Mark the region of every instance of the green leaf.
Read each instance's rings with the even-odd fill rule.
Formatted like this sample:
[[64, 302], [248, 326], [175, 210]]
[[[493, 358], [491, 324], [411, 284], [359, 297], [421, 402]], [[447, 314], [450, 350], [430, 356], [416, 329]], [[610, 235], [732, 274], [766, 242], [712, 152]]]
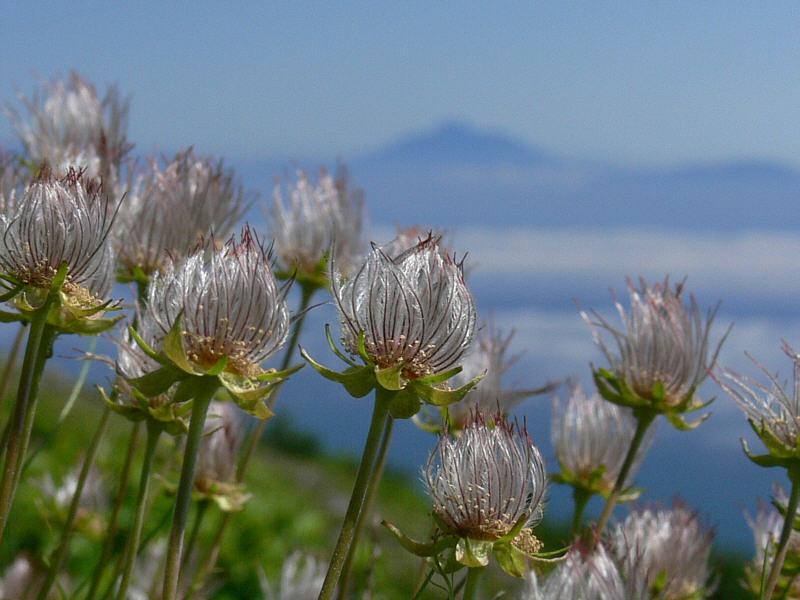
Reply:
[[160, 395], [168, 391], [171, 386], [187, 376], [174, 369], [167, 367], [162, 368], [137, 378], [127, 380], [129, 384], [135, 388], [148, 398]]
[[458, 563], [471, 568], [488, 566], [489, 558], [492, 551], [493, 543], [488, 541], [480, 540], [473, 540], [469, 538], [460, 538], [456, 544], [455, 553], [455, 557]]

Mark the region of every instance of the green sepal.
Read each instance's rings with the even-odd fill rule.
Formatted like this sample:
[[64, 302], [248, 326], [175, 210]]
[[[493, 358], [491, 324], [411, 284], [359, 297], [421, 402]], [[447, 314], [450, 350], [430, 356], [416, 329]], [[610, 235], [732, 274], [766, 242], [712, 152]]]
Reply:
[[256, 380], [248, 378], [224, 371], [217, 378], [239, 407], [246, 412], [262, 420], [273, 416], [272, 412], [264, 403], [279, 382], [260, 383]]
[[707, 413], [690, 422], [676, 413], [670, 412], [664, 412], [665, 416], [672, 426], [681, 431], [691, 431], [697, 428], [711, 416], [711, 413]]
[[164, 404], [156, 406], [148, 406], [147, 411], [151, 422], [155, 422], [164, 431], [174, 436], [182, 435], [188, 432], [188, 423], [187, 423], [189, 404], [180, 405], [176, 404]]
[[326, 338], [328, 342], [329, 346], [334, 354], [344, 362], [350, 366], [355, 367], [359, 366], [355, 362], [348, 357], [339, 349], [332, 336], [330, 324], [325, 324], [325, 330]]
[[193, 375], [201, 375], [205, 374], [191, 362], [186, 355], [182, 338], [182, 326], [183, 318], [182, 313], [177, 317], [170, 330], [162, 342], [162, 349], [164, 354], [173, 364], [186, 373]]
[[196, 485], [191, 497], [196, 501], [213, 501], [221, 511], [226, 513], [242, 511], [253, 494], [248, 493], [244, 485], [238, 484], [219, 482], [213, 482], [209, 491], [202, 491], [198, 490]]
[[455, 551], [455, 560], [462, 565], [473, 568], [478, 567], [483, 567], [488, 565], [493, 546], [493, 542], [482, 540], [473, 540], [469, 538], [460, 538], [456, 544]]
[[139, 348], [150, 358], [164, 366], [168, 366], [170, 363], [166, 360], [164, 356], [152, 348], [139, 334], [133, 326], [129, 326], [127, 330], [132, 339], [133, 339]]
[[421, 407], [421, 401], [417, 395], [407, 390], [400, 390], [391, 394], [391, 399], [389, 403], [388, 409], [391, 416], [396, 419], [403, 419], [410, 418], [417, 414]]
[[507, 533], [496, 541], [503, 543], [511, 543], [517, 536], [521, 532], [528, 520], [529, 516], [526, 512], [526, 514], [521, 515], [509, 531], [508, 533]]
[[358, 338], [357, 345], [358, 351], [360, 356], [365, 363], [366, 364], [373, 364], [367, 352], [366, 343], [365, 332], [361, 331]]
[[[102, 401], [109, 409], [132, 421], [140, 421], [144, 419], [145, 415], [140, 408], [135, 406], [116, 402], [111, 398], [101, 386], [96, 386]], [[116, 393], [112, 395], [116, 398]]]
[[385, 389], [391, 391], [396, 391], [403, 390], [409, 382], [402, 375], [403, 366], [402, 362], [395, 366], [384, 368], [374, 367], [375, 378], [378, 384]]
[[759, 466], [767, 468], [778, 467], [788, 468], [791, 463], [797, 460], [789, 457], [776, 456], [772, 454], [767, 454], [757, 455], [752, 453], [746, 440], [745, 439], [741, 439], [742, 448], [747, 458]]
[[12, 299], [20, 293], [24, 288], [24, 284], [15, 284], [9, 291], [1, 295], [0, 296], [0, 302], [6, 302]]
[[270, 369], [255, 377], [256, 380], [260, 382], [266, 382], [277, 383], [287, 379], [292, 375], [305, 367], [305, 363], [298, 363], [298, 364], [280, 371], [274, 369]]
[[394, 525], [385, 520], [380, 523], [391, 533], [404, 549], [419, 557], [431, 557], [438, 554], [447, 548], [455, 545], [457, 538], [454, 536], [445, 536], [435, 541], [425, 543], [416, 541], [407, 536]]
[[142, 284], [145, 286], [149, 285], [149, 277], [138, 264], [129, 271], [125, 271], [119, 270], [117, 273], [116, 278], [119, 283], [133, 283]]
[[438, 388], [430, 385], [422, 384], [417, 381], [410, 382], [409, 387], [422, 398], [426, 402], [435, 406], [447, 406], [463, 399], [466, 395], [486, 374], [482, 373], [477, 376], [465, 384], [453, 390]]
[[511, 576], [519, 578], [523, 577], [528, 571], [526, 554], [514, 546], [510, 543], [496, 543], [493, 548], [494, 552], [494, 556], [502, 570]]
[[187, 376], [173, 368], [167, 367], [162, 367], [157, 370], [137, 378], [127, 380], [128, 384], [134, 387], [146, 397], [153, 397], [165, 393], [176, 383]]
[[782, 458], [791, 458], [798, 455], [797, 450], [788, 446], [772, 432], [772, 430], [763, 423], [759, 424], [752, 419], [748, 419], [748, 423], [764, 445], [770, 455]]
[[375, 386], [375, 379], [374, 372], [371, 366], [351, 367], [342, 372], [338, 372], [330, 369], [317, 362], [309, 355], [305, 349], [301, 347], [300, 352], [303, 358], [319, 373], [325, 378], [343, 385], [349, 394], [357, 398], [363, 397], [370, 393]]
[[119, 316], [114, 318], [84, 319], [80, 318], [64, 322], [63, 320], [54, 320], [48, 319], [48, 323], [54, 326], [62, 333], [72, 333], [80, 335], [97, 335], [113, 328], [125, 316]]
[[454, 368], [440, 373], [419, 378], [414, 381], [417, 383], [431, 385], [442, 383], [462, 372], [463, 368], [461, 365]]
[[17, 313], [10, 312], [6, 311], [0, 311], [0, 322], [6, 323], [19, 322], [26, 322], [30, 321], [30, 317], [23, 312]]

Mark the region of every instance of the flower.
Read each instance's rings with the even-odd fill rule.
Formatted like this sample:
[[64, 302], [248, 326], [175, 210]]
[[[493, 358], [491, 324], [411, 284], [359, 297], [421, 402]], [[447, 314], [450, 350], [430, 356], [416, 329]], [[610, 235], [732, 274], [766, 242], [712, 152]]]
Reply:
[[347, 171], [343, 169], [335, 179], [323, 170], [317, 183], [312, 183], [304, 171], [298, 171], [296, 182], [287, 189], [289, 207], [285, 207], [281, 187], [279, 183], [274, 188], [272, 212], [273, 219], [271, 229], [280, 266], [287, 275], [295, 270], [297, 279], [317, 287], [327, 286], [327, 258], [332, 245], [336, 244], [337, 268], [344, 273], [350, 273], [362, 254], [362, 230], [364, 218], [363, 190], [350, 188]]
[[477, 410], [459, 436], [454, 437], [445, 432], [440, 435], [438, 443], [431, 454], [424, 472], [424, 480], [433, 502], [433, 514], [443, 530], [462, 539], [456, 549], [456, 559], [468, 566], [474, 561], [482, 565], [487, 564], [489, 551], [496, 542], [508, 545], [507, 550], [533, 554], [542, 547], [531, 531], [541, 519], [546, 483], [545, 465], [541, 455], [523, 427], [509, 422], [501, 415], [494, 415], [490, 423]]
[[232, 170], [226, 170], [221, 161], [196, 156], [191, 148], [180, 152], [162, 170], [156, 160], [152, 160], [146, 176], [133, 181], [127, 198], [121, 208], [116, 230], [115, 242], [122, 281], [146, 280], [151, 274], [163, 268], [169, 260], [178, 260], [186, 256], [202, 237], [212, 232], [219, 238], [226, 237], [248, 207], [243, 189], [235, 181]]
[[753, 456], [749, 450], [747, 443], [742, 439], [744, 450], [749, 458], [761, 466], [784, 466], [789, 467], [800, 458], [800, 407], [800, 357], [788, 344], [784, 344], [783, 350], [793, 362], [794, 372], [794, 386], [790, 391], [778, 379], [777, 374], [772, 374], [754, 359], [750, 357], [766, 376], [766, 384], [725, 368], [722, 373], [724, 380], [718, 380], [719, 385], [728, 393], [745, 413], [751, 426], [768, 449], [768, 455]]
[[222, 510], [240, 510], [249, 497], [243, 490], [243, 486], [237, 484], [236, 477], [239, 450], [244, 438], [245, 430], [237, 409], [232, 403], [213, 401], [210, 407], [198, 455], [194, 479], [194, 486], [197, 493], [216, 502]]
[[713, 592], [709, 560], [714, 533], [700, 522], [696, 514], [679, 502], [671, 508], [649, 508], [633, 510], [624, 521], [615, 525], [609, 535], [610, 545], [628, 585], [630, 597], [645, 597], [663, 600], [675, 600], [687, 598], [705, 598]]
[[526, 588], [522, 595], [523, 600], [628, 600], [625, 587], [617, 565], [603, 543], [599, 543], [593, 548], [578, 544], [569, 551], [564, 559], [547, 577], [541, 585], [538, 581], [535, 572], [531, 571], [526, 577]]
[[[638, 290], [629, 279], [628, 284], [631, 301], [630, 313], [626, 311], [620, 302], [614, 301], [625, 329], [617, 329], [604, 318], [593, 311], [594, 319], [582, 310], [581, 315], [591, 328], [595, 341], [609, 362], [609, 369], [595, 370], [595, 380], [602, 395], [612, 402], [665, 414], [677, 428], [693, 428], [702, 421], [689, 425], [679, 417], [679, 413], [694, 411], [704, 406], [695, 396], [695, 392], [713, 367], [722, 344], [727, 336], [727, 331], [715, 347], [711, 347], [710, 330], [719, 305], [708, 311], [704, 322], [695, 298], [691, 295], [688, 306], [682, 301], [683, 283], [671, 287], [667, 277], [662, 283], [649, 286], [642, 278]], [[616, 347], [616, 353], [603, 336], [603, 331], [611, 336]]]
[[[565, 483], [607, 496], [612, 490], [619, 475], [636, 428], [636, 423], [630, 409], [607, 402], [595, 393], [588, 397], [579, 383], [573, 381], [570, 386], [570, 394], [565, 404], [557, 400], [553, 404], [552, 439], [561, 472], [553, 478], [560, 483]], [[625, 485], [629, 485], [653, 437], [651, 429], [638, 449], [635, 461], [629, 472]]]
[[453, 386], [465, 385], [478, 374], [485, 373], [479, 384], [470, 391], [464, 399], [445, 408], [446, 420], [451, 431], [461, 428], [475, 409], [488, 415], [498, 412], [504, 415], [526, 398], [535, 395], [551, 391], [557, 386], [551, 383], [537, 389], [517, 389], [513, 387], [503, 387], [503, 377], [507, 371], [518, 359], [520, 355], [508, 356], [508, 350], [514, 335], [514, 330], [507, 333], [495, 327], [491, 321], [478, 331], [477, 339], [465, 356], [463, 362], [463, 371], [455, 375], [452, 381]]
[[346, 279], [336, 262], [333, 289], [343, 326], [345, 347], [355, 356], [359, 351], [359, 338], [363, 335], [368, 359], [381, 368], [399, 367], [403, 376], [410, 380], [444, 372], [456, 365], [471, 343], [475, 329], [476, 313], [473, 298], [464, 282], [461, 264], [438, 253], [439, 238], [428, 237], [394, 256], [387, 255], [380, 247], [374, 245], [365, 262], [352, 278]]
[[[136, 344], [155, 364], [165, 366], [128, 382], [145, 397], [152, 398], [169, 391], [174, 384], [193, 376], [215, 376], [243, 409], [264, 419], [271, 414], [263, 401], [274, 385], [296, 369], [280, 372], [263, 370], [262, 364], [283, 346], [288, 334], [290, 319], [286, 298], [290, 283], [279, 287], [273, 275], [269, 251], [261, 245], [249, 228], [245, 226], [238, 242], [233, 238], [221, 246], [212, 237], [200, 244], [185, 260], [167, 262], [162, 273], [155, 273], [148, 289], [147, 304], [141, 325], [145, 338], [130, 330]], [[130, 358], [132, 369], [149, 366], [134, 352]]]
[[31, 98], [20, 95], [20, 99], [29, 113], [29, 120], [24, 119], [16, 109], [8, 108], [7, 113], [23, 146], [28, 159], [36, 164], [47, 164], [59, 171], [64, 170], [73, 165], [79, 165], [87, 169], [92, 177], [100, 176], [106, 181], [112, 179], [125, 155], [132, 146], [127, 140], [126, 134], [129, 105], [129, 99], [122, 97], [115, 86], [109, 87], [104, 97], [100, 99], [94, 86], [74, 70], [67, 80], [57, 79], [43, 84]]
[[18, 158], [0, 148], [0, 214], [10, 215], [16, 211], [18, 200], [22, 197], [25, 187], [25, 183], [27, 179]]
[[55, 179], [50, 172], [45, 172], [25, 190], [25, 194], [12, 214], [0, 214], [0, 227], [3, 231], [0, 241], [0, 269], [11, 287], [17, 289], [16, 304], [23, 311], [34, 310], [40, 305], [54, 283], [55, 277], [62, 265], [66, 266], [65, 279], [59, 290], [62, 308], [72, 317], [95, 317], [110, 304], [106, 297], [111, 290], [113, 269], [113, 252], [108, 239], [115, 215], [115, 206], [94, 179], [86, 181], [80, 171], [70, 170], [64, 179]]
[[261, 581], [262, 592], [267, 600], [314, 600], [318, 597], [323, 585], [327, 569], [327, 565], [311, 556], [305, 555], [297, 551], [288, 556], [283, 564], [281, 572], [280, 585], [277, 590], [273, 590], [266, 578], [262, 576]]

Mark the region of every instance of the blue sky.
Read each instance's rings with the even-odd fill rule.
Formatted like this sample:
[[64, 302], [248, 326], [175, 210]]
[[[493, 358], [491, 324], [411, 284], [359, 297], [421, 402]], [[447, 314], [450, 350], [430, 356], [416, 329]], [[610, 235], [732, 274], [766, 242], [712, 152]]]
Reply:
[[[30, 92], [33, 71], [46, 76], [75, 67], [97, 82], [115, 82], [134, 95], [130, 134], [143, 152], [191, 144], [234, 159], [351, 155], [445, 118], [456, 117], [515, 135], [562, 154], [629, 164], [657, 164], [758, 156], [800, 165], [800, 5], [791, 2], [505, 3], [309, 3], [213, 2], [169, 3], [142, 1], [125, 7], [109, 2], [51, 3], [5, 2], [0, 28], [0, 87], [4, 101], [12, 97], [12, 84]], [[6, 123], [1, 124], [0, 141], [12, 138]]]

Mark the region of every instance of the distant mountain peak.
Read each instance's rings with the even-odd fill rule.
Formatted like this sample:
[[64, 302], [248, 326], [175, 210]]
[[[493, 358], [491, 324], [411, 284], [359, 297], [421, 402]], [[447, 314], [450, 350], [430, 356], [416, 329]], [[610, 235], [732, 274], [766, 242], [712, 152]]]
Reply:
[[507, 135], [483, 129], [459, 120], [445, 120], [429, 129], [409, 135], [382, 147], [361, 159], [370, 163], [420, 164], [440, 166], [447, 165], [479, 165], [488, 166], [501, 164], [527, 166], [552, 160], [549, 156], [539, 149]]

